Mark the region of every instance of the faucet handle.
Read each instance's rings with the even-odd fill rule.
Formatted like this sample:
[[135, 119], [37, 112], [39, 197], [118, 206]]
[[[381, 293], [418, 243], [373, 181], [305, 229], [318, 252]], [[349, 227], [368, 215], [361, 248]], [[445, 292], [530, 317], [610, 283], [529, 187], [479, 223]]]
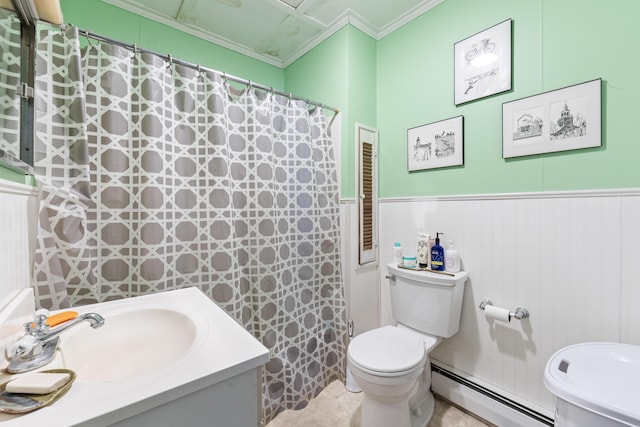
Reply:
[[49, 310], [45, 309], [40, 309], [35, 312], [34, 321], [37, 327], [41, 326], [45, 324], [47, 319], [49, 316]]
[[10, 346], [5, 347], [5, 357], [8, 361], [12, 361], [15, 357], [25, 360], [29, 358], [32, 358], [42, 353], [43, 347], [41, 341], [32, 335], [26, 335]]
[[35, 336], [47, 331], [49, 327], [47, 324], [47, 319], [49, 315], [49, 311], [45, 309], [38, 309], [35, 313], [33, 322], [29, 322], [24, 324], [25, 330], [25, 334]]

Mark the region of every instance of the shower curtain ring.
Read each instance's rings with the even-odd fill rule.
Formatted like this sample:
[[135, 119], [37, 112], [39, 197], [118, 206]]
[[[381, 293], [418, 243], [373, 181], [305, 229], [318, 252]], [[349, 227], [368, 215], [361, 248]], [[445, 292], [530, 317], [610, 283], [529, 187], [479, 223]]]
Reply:
[[133, 45], [132, 54], [132, 58], [134, 58], [136, 57], [138, 53], [138, 49], [137, 44], [134, 43]]
[[171, 67], [173, 63], [173, 59], [171, 54], [170, 53], [167, 57], [168, 63], [167, 61], [167, 66], [165, 67], [169, 68]]
[[87, 39], [87, 43], [88, 43], [90, 47], [94, 47], [94, 46], [91, 42], [90, 34], [89, 30], [85, 30], [83, 31], [86, 39]]
[[202, 76], [202, 72], [201, 67], [199, 64], [196, 66], [197, 76], [199, 78], [203, 77]]

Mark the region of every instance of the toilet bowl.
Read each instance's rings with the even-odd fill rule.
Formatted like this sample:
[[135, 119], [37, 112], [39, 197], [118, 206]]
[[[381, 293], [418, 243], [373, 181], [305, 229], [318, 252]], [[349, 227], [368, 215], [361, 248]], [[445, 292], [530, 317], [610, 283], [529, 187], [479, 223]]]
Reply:
[[363, 392], [362, 415], [362, 427], [425, 427], [433, 413], [434, 398], [430, 390], [431, 372], [429, 352], [445, 338], [452, 336], [459, 328], [463, 291], [468, 273], [461, 272], [450, 275], [441, 275], [424, 271], [404, 269], [392, 264], [387, 265], [393, 318], [398, 322], [398, 326], [385, 326], [360, 334], [350, 342], [347, 354], [347, 366]]
[[362, 411], [362, 426], [371, 427], [395, 426], [399, 427], [424, 426], [433, 413], [434, 402], [429, 391], [431, 374], [428, 353], [440, 340], [435, 337], [419, 334], [400, 325], [397, 327], [387, 326], [363, 333], [354, 339], [349, 347], [347, 361], [355, 380], [364, 392]]

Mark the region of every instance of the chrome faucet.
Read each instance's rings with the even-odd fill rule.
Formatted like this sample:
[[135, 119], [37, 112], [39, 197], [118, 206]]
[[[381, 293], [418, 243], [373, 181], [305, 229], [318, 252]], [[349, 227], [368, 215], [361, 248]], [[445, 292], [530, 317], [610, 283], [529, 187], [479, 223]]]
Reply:
[[46, 316], [42, 323], [45, 327], [39, 326], [37, 322], [34, 328], [31, 323], [25, 324], [25, 332], [39, 339], [43, 344], [57, 337], [67, 330], [84, 321], [88, 321], [93, 329], [96, 329], [104, 325], [105, 319], [100, 315], [96, 313], [86, 313], [76, 317], [74, 320], [69, 321], [54, 329], [51, 329], [46, 323]]
[[9, 363], [6, 369], [8, 373], [21, 373], [33, 370], [43, 366], [53, 360], [58, 344], [60, 335], [76, 325], [85, 321], [89, 322], [91, 327], [95, 329], [103, 326], [105, 319], [100, 315], [96, 313], [86, 313], [78, 316], [74, 319], [63, 324], [63, 325], [53, 329], [46, 323], [47, 317], [46, 310], [36, 312], [33, 322], [24, 323], [25, 335], [17, 343], [5, 349], [5, 357]]

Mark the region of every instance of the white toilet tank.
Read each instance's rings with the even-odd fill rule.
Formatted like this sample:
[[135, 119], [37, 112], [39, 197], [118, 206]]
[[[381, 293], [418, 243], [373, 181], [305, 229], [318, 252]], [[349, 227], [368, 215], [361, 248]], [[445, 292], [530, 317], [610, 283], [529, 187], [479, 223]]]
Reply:
[[431, 335], [447, 338], [455, 334], [459, 328], [464, 289], [464, 285], [468, 276], [466, 272], [441, 274], [423, 271], [400, 268], [395, 264], [387, 264], [393, 317], [397, 322]]

